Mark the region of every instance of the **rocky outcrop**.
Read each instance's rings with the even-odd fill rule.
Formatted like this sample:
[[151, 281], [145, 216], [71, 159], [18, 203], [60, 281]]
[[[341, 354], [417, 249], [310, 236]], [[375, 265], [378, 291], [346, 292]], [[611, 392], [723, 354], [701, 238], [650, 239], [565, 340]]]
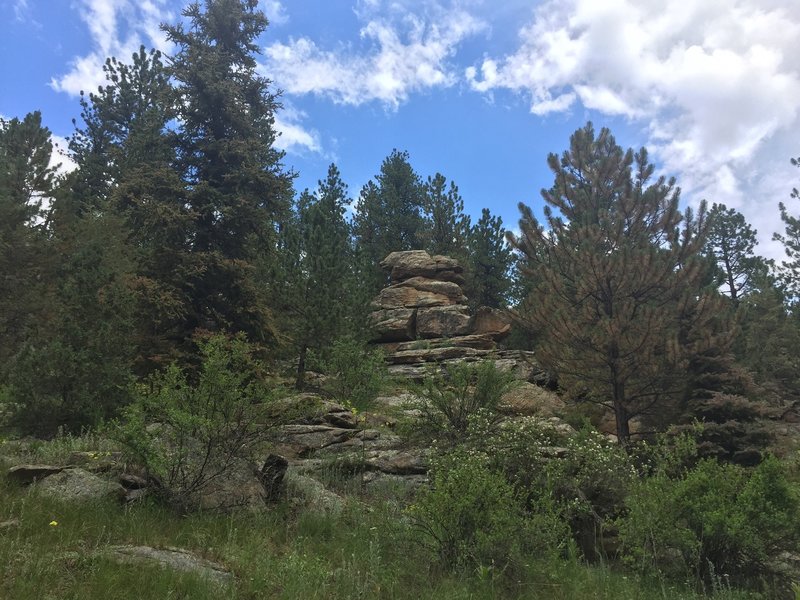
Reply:
[[379, 293], [372, 303], [374, 310], [370, 317], [374, 343], [385, 349], [391, 373], [419, 379], [430, 364], [441, 364], [450, 361], [475, 361], [486, 357], [497, 348], [497, 343], [510, 333], [511, 320], [503, 311], [481, 306], [473, 315], [461, 287], [464, 283], [463, 270], [456, 260], [443, 256], [432, 256], [421, 250], [390, 253], [381, 263], [381, 267], [390, 273], [390, 284]]

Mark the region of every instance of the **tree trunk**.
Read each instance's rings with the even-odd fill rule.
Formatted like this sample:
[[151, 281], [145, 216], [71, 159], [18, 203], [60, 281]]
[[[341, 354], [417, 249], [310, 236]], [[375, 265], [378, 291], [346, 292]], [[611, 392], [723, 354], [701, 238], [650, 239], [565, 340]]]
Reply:
[[307, 347], [305, 344], [301, 346], [299, 357], [298, 360], [298, 364], [295, 385], [296, 390], [302, 390], [304, 387], [304, 379], [306, 368]]
[[619, 445], [627, 446], [630, 441], [629, 414], [625, 405], [624, 384], [615, 381], [614, 386], [614, 408], [616, 427], [616, 433]]

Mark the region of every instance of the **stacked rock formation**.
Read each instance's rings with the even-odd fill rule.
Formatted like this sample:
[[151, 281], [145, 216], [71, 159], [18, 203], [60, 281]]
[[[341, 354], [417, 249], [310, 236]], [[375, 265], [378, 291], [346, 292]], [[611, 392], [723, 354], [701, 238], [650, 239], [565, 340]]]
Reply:
[[432, 256], [421, 250], [390, 253], [379, 265], [390, 274], [390, 285], [383, 289], [372, 303], [375, 310], [370, 317], [375, 343], [381, 345], [387, 352], [387, 360], [390, 365], [411, 365], [457, 359], [478, 359], [492, 352], [496, 347], [496, 343], [510, 332], [510, 320], [500, 311], [482, 306], [472, 315], [461, 287], [464, 283], [463, 269], [456, 260], [443, 256]]

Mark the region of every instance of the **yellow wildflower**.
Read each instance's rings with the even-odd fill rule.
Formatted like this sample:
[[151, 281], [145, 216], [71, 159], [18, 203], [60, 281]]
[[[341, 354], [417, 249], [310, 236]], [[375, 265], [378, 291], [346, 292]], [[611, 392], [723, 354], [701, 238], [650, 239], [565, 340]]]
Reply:
[[54, 527], [58, 526], [58, 522], [55, 520], [50, 520], [52, 521], [48, 524], [52, 527]]

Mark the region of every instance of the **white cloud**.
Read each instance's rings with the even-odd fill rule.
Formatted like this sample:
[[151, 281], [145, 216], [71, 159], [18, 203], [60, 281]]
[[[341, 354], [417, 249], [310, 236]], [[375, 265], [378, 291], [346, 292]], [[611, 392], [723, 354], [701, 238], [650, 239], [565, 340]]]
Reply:
[[286, 43], [276, 42], [265, 48], [265, 70], [285, 92], [292, 94], [317, 94], [327, 96], [341, 104], [358, 105], [375, 100], [396, 109], [412, 92], [453, 85], [458, 79], [449, 62], [461, 41], [485, 28], [484, 23], [457, 6], [443, 7], [433, 3], [411, 3], [407, 7], [398, 2], [386, 3], [374, 0], [359, 3], [356, 14], [364, 23], [360, 31], [360, 37], [367, 50], [359, 53], [351, 46], [343, 45], [333, 50], [324, 50], [307, 37], [293, 38]]
[[322, 153], [322, 147], [318, 132], [306, 129], [301, 122], [306, 117], [305, 113], [296, 109], [284, 100], [282, 110], [278, 111], [275, 117], [275, 128], [280, 135], [276, 140], [275, 145], [278, 149], [283, 150], [289, 153], [300, 154], [307, 151], [318, 153]]
[[701, 198], [725, 203], [742, 211], [760, 230], [764, 253], [775, 257], [781, 250], [767, 240], [780, 228], [776, 204], [787, 197], [794, 174], [787, 159], [800, 153], [796, 136], [800, 123], [800, 54], [796, 49], [800, 33], [800, 4], [793, 0], [706, 0], [697, 3], [678, 0], [548, 0], [534, 11], [531, 22], [520, 30], [517, 50], [502, 58], [485, 57], [480, 65], [467, 68], [464, 75], [474, 90], [488, 93], [503, 89], [527, 94], [532, 112], [541, 116], [573, 109], [578, 99], [583, 107], [610, 116], [620, 116], [645, 128], [648, 144], [666, 171], [677, 174], [686, 194], [695, 203]]
[[259, 0], [259, 7], [264, 13], [266, 15], [270, 25], [281, 25], [287, 23], [289, 19], [284, 6], [279, 0]]
[[143, 44], [165, 51], [169, 48], [169, 44], [159, 26], [161, 22], [171, 20], [172, 14], [165, 5], [165, 0], [79, 0], [75, 6], [88, 29], [92, 42], [92, 51], [85, 55], [73, 58], [68, 72], [51, 80], [50, 86], [57, 91], [77, 95], [82, 91], [92, 92], [106, 83], [102, 68], [107, 58], [113, 56], [127, 62], [133, 53]]
[[65, 175], [77, 169], [77, 165], [67, 153], [68, 149], [68, 140], [61, 136], [51, 134], [51, 141], [53, 145], [53, 149], [49, 166], [56, 169], [56, 173], [60, 175]]

